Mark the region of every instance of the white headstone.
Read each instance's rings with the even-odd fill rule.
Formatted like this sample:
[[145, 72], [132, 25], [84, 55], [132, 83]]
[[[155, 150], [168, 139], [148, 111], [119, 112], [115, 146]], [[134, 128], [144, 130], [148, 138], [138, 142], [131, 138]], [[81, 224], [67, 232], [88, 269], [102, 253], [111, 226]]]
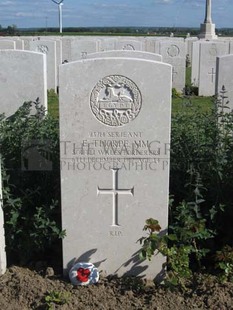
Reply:
[[108, 39], [102, 39], [100, 42], [100, 51], [105, 51], [116, 50], [116, 44], [117, 40], [112, 38]]
[[171, 64], [173, 68], [172, 71], [172, 87], [178, 89], [176, 90], [181, 91], [184, 89], [185, 85], [186, 59], [185, 46], [185, 45], [184, 41], [179, 41], [175, 42], [171, 41], [161, 41], [160, 44], [160, 53], [162, 56], [163, 62]]
[[57, 90], [57, 68], [56, 41], [46, 40], [34, 40], [36, 41], [31, 41], [29, 42], [30, 46], [30, 50], [33, 51], [42, 53], [46, 55], [47, 67], [47, 85], [48, 89], [52, 89]]
[[229, 111], [233, 110], [233, 59], [233, 54], [229, 55], [217, 57], [216, 78], [216, 94], [220, 94], [221, 90], [224, 85], [226, 92], [225, 96], [227, 96], [227, 97], [224, 102], [229, 101], [228, 105], [229, 109], [226, 108], [224, 111]]
[[145, 51], [153, 53], [159, 54], [160, 50], [159, 49], [159, 40], [156, 40], [152, 38], [146, 38], [145, 43]]
[[233, 42], [231, 39], [229, 42], [229, 54], [233, 54]]
[[131, 40], [127, 39], [129, 40], [124, 39], [126, 40], [119, 39], [116, 44], [116, 49], [119, 50], [136, 50], [140, 51], [145, 50], [143, 42], [142, 42], [135, 40]]
[[113, 57], [134, 58], [140, 58], [148, 60], [158, 61], [162, 61], [162, 56], [158, 54], [146, 52], [138, 51], [132, 50], [134, 51], [122, 50], [117, 50], [115, 51], [109, 51], [93, 53], [88, 54], [85, 58], [89, 59], [92, 58], [98, 58]]
[[26, 101], [33, 101], [39, 97], [41, 103], [47, 110], [47, 94], [46, 71], [46, 57], [41, 53], [27, 51], [11, 50], [2, 50], [0, 53], [0, 113], [5, 113], [6, 117], [15, 113], [18, 108]]
[[20, 39], [16, 39], [15, 41], [16, 45], [16, 49], [19, 50], [24, 50], [24, 41]]
[[71, 61], [71, 43], [72, 39], [69, 37], [64, 36], [63, 38], [62, 36], [62, 62], [67, 61]]
[[157, 255], [151, 263], [138, 261], [138, 254], [141, 245], [137, 241], [143, 234], [142, 230], [146, 219], [153, 217], [159, 221], [163, 231], [166, 232], [168, 221], [169, 157], [168, 147], [170, 139], [171, 96], [171, 66], [160, 62], [129, 58], [116, 58], [104, 58], [88, 59], [66, 64], [60, 67], [60, 125], [61, 159], [62, 215], [63, 229], [67, 230], [63, 243], [63, 262], [66, 273], [74, 262], [91, 262], [100, 270], [105, 270], [106, 274], [131, 275], [138, 275], [153, 278], [161, 272], [165, 257]]
[[57, 73], [57, 84], [59, 87], [59, 65], [63, 64], [62, 63], [62, 43], [61, 39], [54, 37], [55, 38], [50, 38], [48, 39], [52, 40], [56, 42], [56, 61], [57, 65], [56, 69]]
[[34, 39], [36, 38], [33, 37], [21, 37], [21, 38], [24, 42], [24, 50], [30, 50], [30, 42]]
[[0, 42], [0, 50], [10, 49], [14, 49], [12, 50], [16, 49], [16, 43], [12, 40], [7, 40], [1, 39]]
[[24, 50], [24, 41], [18, 37], [8, 37], [9, 39], [15, 42], [15, 49], [18, 50]]
[[198, 42], [193, 42], [192, 47], [192, 51], [191, 68], [191, 81], [192, 85], [198, 87], [199, 83], [199, 69], [200, 51], [200, 41], [196, 41]]
[[192, 46], [193, 42], [199, 41], [198, 40], [198, 38], [196, 37], [189, 37], [185, 39], [186, 51], [186, 55], [189, 55], [190, 59], [191, 61], [192, 59]]
[[0, 156], [0, 276], [4, 274], [6, 270], [6, 259], [5, 244], [5, 240], [4, 223], [3, 204], [2, 187], [2, 183], [1, 164], [1, 153]]
[[99, 49], [99, 41], [97, 40], [93, 40], [89, 39], [91, 40], [72, 40], [71, 43], [71, 61], [74, 61], [81, 58], [85, 58], [85, 57], [87, 54], [97, 52]]
[[228, 54], [229, 48], [228, 44], [223, 42], [201, 42], [200, 45], [199, 68], [199, 95], [202, 96], [213, 96], [215, 93], [216, 71], [216, 57]]

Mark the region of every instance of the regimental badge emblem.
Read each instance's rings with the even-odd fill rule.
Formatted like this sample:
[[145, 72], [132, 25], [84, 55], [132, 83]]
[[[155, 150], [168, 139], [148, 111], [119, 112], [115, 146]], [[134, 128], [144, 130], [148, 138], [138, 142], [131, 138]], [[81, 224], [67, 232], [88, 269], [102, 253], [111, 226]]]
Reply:
[[178, 46], [174, 45], [171, 45], [167, 50], [167, 52], [168, 56], [172, 57], [176, 57], [180, 54], [180, 50]]
[[37, 47], [37, 51], [42, 53], [47, 54], [49, 50], [48, 46], [44, 45], [38, 45]]
[[119, 127], [127, 124], [135, 119], [138, 115], [141, 109], [142, 103], [142, 97], [139, 89], [135, 83], [127, 77], [119, 75], [111, 75], [105, 77], [98, 82], [92, 91], [90, 99], [90, 106], [93, 113], [96, 118], [105, 125]]
[[212, 56], [217, 56], [217, 51], [216, 47], [211, 47], [209, 50], [209, 54]]
[[135, 50], [134, 46], [130, 44], [125, 44], [127, 45], [124, 45], [122, 49], [125, 50]]

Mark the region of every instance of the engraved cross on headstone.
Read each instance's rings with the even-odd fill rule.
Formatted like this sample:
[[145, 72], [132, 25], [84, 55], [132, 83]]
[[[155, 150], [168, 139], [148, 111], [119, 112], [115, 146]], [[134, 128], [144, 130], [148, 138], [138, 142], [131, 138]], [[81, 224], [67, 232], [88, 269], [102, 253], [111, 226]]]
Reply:
[[174, 76], [178, 74], [178, 72], [176, 72], [174, 66], [172, 69], [172, 83], [174, 80]]
[[211, 75], [211, 82], [214, 83], [214, 78], [216, 74], [215, 70], [216, 69], [212, 68], [211, 72], [208, 72], [208, 75]]
[[108, 189], [102, 189], [98, 187], [97, 190], [97, 195], [102, 194], [112, 194], [113, 198], [112, 220], [112, 225], [110, 226], [120, 226], [118, 222], [118, 195], [125, 194], [135, 195], [134, 194], [134, 187], [130, 189], [119, 189], [118, 186], [118, 173], [119, 169], [110, 169], [112, 170], [112, 174], [113, 182], [112, 188]]

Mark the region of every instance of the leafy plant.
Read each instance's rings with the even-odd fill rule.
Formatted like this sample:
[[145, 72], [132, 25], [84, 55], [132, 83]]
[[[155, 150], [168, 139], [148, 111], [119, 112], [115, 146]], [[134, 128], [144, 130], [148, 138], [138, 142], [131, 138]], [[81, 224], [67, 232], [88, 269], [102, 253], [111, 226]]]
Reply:
[[142, 248], [140, 252], [140, 257], [142, 260], [147, 259], [151, 260], [152, 256], [153, 256], [159, 253], [167, 257], [167, 261], [164, 267], [166, 271], [165, 283], [169, 286], [174, 286], [181, 285], [181, 287], [184, 287], [184, 279], [188, 279], [191, 275], [191, 271], [189, 267], [189, 255], [191, 251], [191, 246], [188, 245], [180, 247], [180, 246], [174, 244], [173, 246], [169, 247], [169, 242], [178, 242], [176, 235], [171, 234], [167, 235], [160, 235], [161, 228], [158, 221], [151, 218], [146, 220], [146, 224], [143, 230], [148, 232], [148, 236], [139, 239], [140, 244], [142, 244]]
[[148, 231], [149, 232], [147, 237], [143, 237], [139, 240], [142, 245], [140, 256], [143, 259], [151, 259], [156, 253], [160, 253], [165, 256], [167, 256], [167, 261], [166, 265], [167, 269], [165, 282], [169, 285], [180, 285], [184, 288], [184, 281], [190, 278], [193, 272], [201, 268], [201, 260], [206, 257], [209, 250], [204, 242], [214, 237], [214, 232], [206, 226], [206, 219], [202, 217], [201, 210], [201, 205], [204, 201], [202, 193], [205, 189], [202, 184], [200, 178], [199, 173], [190, 172], [190, 182], [186, 185], [193, 193], [191, 202], [182, 202], [173, 210], [172, 202], [174, 201], [170, 198], [170, 221], [169, 230], [167, 235], [161, 234], [161, 228], [157, 220], [151, 218], [147, 220], [143, 230]]
[[[214, 104], [210, 112], [192, 106], [173, 115], [172, 126], [170, 185], [170, 193], [173, 201], [170, 205], [168, 235], [163, 235], [158, 221], [153, 219], [148, 219], [144, 228], [149, 235], [140, 239], [142, 247], [141, 252], [141, 259], [151, 259], [157, 253], [167, 256], [166, 271], [166, 276], [165, 280], [168, 285], [179, 285], [184, 287], [184, 281], [192, 276], [193, 271], [200, 271], [204, 268], [216, 265], [223, 273], [223, 279], [232, 279], [232, 249], [225, 245], [232, 243], [232, 226], [233, 214], [232, 209], [233, 173], [233, 112], [228, 109], [227, 93], [224, 87], [218, 98], [213, 98]], [[213, 260], [213, 255], [218, 247], [222, 247], [223, 251], [218, 251], [216, 256], [217, 262]]]
[[181, 93], [176, 90], [176, 88], [172, 88], [172, 98], [174, 98], [181, 97]]
[[67, 303], [70, 296], [71, 295], [67, 292], [64, 293], [56, 291], [50, 291], [52, 292], [47, 292], [47, 295], [45, 297], [46, 307], [47, 307], [46, 309], [50, 310], [54, 309], [54, 304], [57, 305], [63, 305]]
[[[60, 191], [59, 151], [58, 124], [59, 121], [48, 115], [37, 99], [35, 102], [26, 102], [19, 108], [15, 114], [7, 118], [3, 114], [0, 118], [0, 130], [1, 152], [3, 160], [3, 193], [5, 220], [5, 226], [7, 250], [10, 262], [19, 262], [24, 264], [35, 257], [40, 253], [40, 259], [60, 238], [64, 237], [65, 232], [60, 229], [60, 213], [59, 209]], [[47, 163], [50, 165], [43, 165]]]
[[[199, 177], [199, 183], [204, 184], [201, 191], [202, 197], [197, 198], [202, 200], [198, 213], [199, 219], [204, 219], [205, 228], [215, 232], [215, 242], [200, 242], [213, 253], [216, 251], [216, 244], [230, 243], [230, 237], [233, 233], [231, 224], [233, 217], [232, 206], [233, 176], [231, 172], [233, 167], [233, 114], [229, 109], [225, 108], [228, 105], [226, 91], [224, 90], [218, 99], [213, 97], [214, 103], [213, 108], [209, 111], [193, 107], [183, 110], [173, 115], [172, 123], [171, 148], [170, 190], [170, 194], [174, 196], [174, 206], [170, 211], [170, 224], [173, 225], [174, 214], [180, 201], [195, 201], [193, 188], [195, 187], [195, 178]], [[194, 209], [190, 208], [188, 203], [187, 207], [192, 213]], [[224, 111], [221, 110], [224, 106]], [[192, 186], [186, 186], [192, 184]]]
[[225, 245], [222, 250], [216, 252], [215, 258], [216, 262], [216, 268], [220, 269], [220, 279], [223, 281], [233, 281], [233, 248], [228, 245]]

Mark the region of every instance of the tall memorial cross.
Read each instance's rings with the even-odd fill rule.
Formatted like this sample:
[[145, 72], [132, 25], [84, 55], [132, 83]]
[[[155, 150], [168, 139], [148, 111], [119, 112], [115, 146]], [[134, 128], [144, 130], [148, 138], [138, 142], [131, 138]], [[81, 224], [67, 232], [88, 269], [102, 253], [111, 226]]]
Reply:
[[211, 0], [206, 0], [205, 17], [204, 22], [205, 23], [201, 24], [200, 32], [201, 32], [198, 37], [201, 39], [209, 40], [216, 39], [217, 39], [217, 36], [215, 32], [215, 24], [212, 23], [211, 12]]
[[206, 10], [204, 23], [212, 23], [211, 12], [211, 0], [206, 0]]
[[120, 226], [118, 220], [118, 195], [120, 195], [125, 194], [134, 196], [134, 187], [133, 187], [130, 189], [119, 189], [118, 186], [118, 173], [119, 169], [112, 169], [113, 185], [111, 189], [102, 189], [98, 187], [97, 190], [97, 195], [102, 194], [112, 194], [113, 198], [112, 221], [112, 225], [110, 226]]

